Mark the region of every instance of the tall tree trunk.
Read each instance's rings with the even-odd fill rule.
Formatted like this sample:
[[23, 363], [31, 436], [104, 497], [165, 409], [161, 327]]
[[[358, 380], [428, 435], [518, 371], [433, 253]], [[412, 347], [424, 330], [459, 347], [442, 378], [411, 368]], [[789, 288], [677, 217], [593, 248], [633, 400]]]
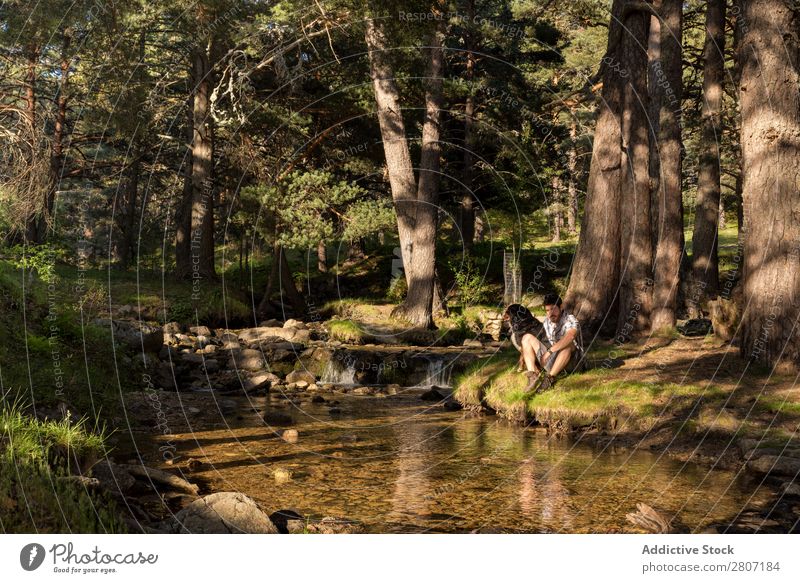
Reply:
[[743, 0], [745, 27], [742, 40], [740, 98], [742, 117], [741, 143], [743, 163], [744, 229], [744, 309], [741, 326], [742, 334], [741, 351], [743, 357], [771, 364], [783, 359], [800, 365], [800, 334], [797, 329], [800, 306], [800, 195], [798, 191], [798, 170], [800, 166], [800, 14], [800, 7], [785, 0]]
[[[733, 0], [732, 6], [733, 20], [733, 45], [734, 65], [732, 78], [737, 113], [741, 111], [740, 94], [738, 90], [741, 81], [742, 55], [741, 47], [742, 43], [743, 29], [745, 29], [743, 0]], [[741, 144], [739, 140], [735, 151], [736, 155], [735, 198], [735, 204], [737, 223], [737, 248], [741, 248], [743, 232], [743, 206], [742, 197], [743, 185]], [[737, 115], [735, 119], [739, 122], [736, 128], [738, 136], [741, 136], [741, 116]], [[737, 269], [741, 275], [741, 265], [737, 265]]]
[[437, 234], [438, 218], [441, 146], [440, 142], [443, 102], [443, 83], [442, 76], [444, 61], [442, 45], [444, 34], [444, 20], [440, 19], [431, 37], [430, 44], [430, 63], [426, 81], [425, 104], [425, 117], [422, 130], [420, 165], [415, 218], [413, 260], [415, 264], [405, 303], [402, 308], [403, 315], [414, 324], [428, 328], [433, 328], [433, 301], [435, 281], [435, 249]]
[[407, 141], [399, 94], [392, 69], [387, 55], [390, 45], [380, 25], [373, 18], [367, 18], [365, 40], [368, 48], [369, 60], [377, 107], [377, 115], [382, 138], [388, 176], [397, 218], [401, 253], [406, 280], [409, 285], [413, 269], [411, 254], [413, 246], [414, 212], [416, 197], [416, 181]]
[[704, 68], [702, 122], [695, 221], [692, 240], [693, 278], [693, 300], [699, 303], [705, 299], [717, 297], [719, 283], [718, 262], [718, 224], [720, 208], [720, 157], [719, 144], [722, 134], [721, 112], [724, 72], [725, 0], [708, 0], [706, 15], [706, 34], [704, 52]]
[[647, 44], [650, 15], [644, 12], [633, 12], [623, 21], [627, 31], [621, 42], [621, 61], [629, 72], [624, 89], [624, 106], [622, 116], [623, 151], [622, 161], [621, 232], [620, 244], [621, 254], [621, 265], [617, 330], [618, 336], [624, 337], [644, 332], [649, 328], [652, 299], [652, 274], [653, 256], [651, 234], [649, 161], [649, 137], [647, 115]]
[[651, 213], [651, 238], [653, 249], [656, 249], [659, 231], [660, 165], [661, 152], [659, 146], [660, 112], [666, 90], [664, 80], [662, 56], [661, 23], [660, 16], [654, 14], [650, 16], [648, 45], [648, 86], [649, 104], [648, 108], [650, 151], [649, 165], [650, 179]]
[[677, 297], [680, 286], [680, 268], [683, 245], [683, 215], [681, 185], [682, 165], [681, 115], [682, 81], [682, 0], [662, 0], [661, 15], [663, 21], [661, 25], [661, 67], [664, 87], [659, 114], [658, 150], [660, 154], [660, 175], [658, 193], [657, 245], [655, 258], [652, 327], [653, 331], [674, 327], [676, 323]]
[[463, 192], [460, 205], [460, 219], [459, 223], [464, 250], [469, 253], [472, 248], [475, 230], [474, 191], [474, 159], [473, 150], [475, 146], [474, 127], [475, 105], [475, 93], [473, 88], [475, 73], [475, 32], [471, 27], [475, 12], [475, 0], [468, 0], [467, 9], [467, 17], [470, 24], [468, 29], [465, 33], [466, 63], [465, 79], [468, 89], [464, 113], [464, 141], [462, 186]]
[[193, 81], [194, 85], [193, 106], [192, 178], [192, 211], [191, 215], [192, 225], [191, 245], [192, 269], [202, 278], [216, 278], [214, 259], [214, 189], [212, 172], [213, 162], [213, 143], [210, 112], [211, 71], [209, 59], [210, 43], [208, 47], [200, 47], [194, 52], [193, 69]]
[[192, 144], [194, 131], [193, 112], [193, 100], [189, 98], [187, 106], [187, 151], [185, 156], [184, 173], [184, 183], [180, 200], [176, 208], [175, 215], [176, 226], [175, 243], [176, 265], [175, 276], [180, 279], [185, 279], [191, 276], [192, 269], [191, 254], [192, 200], [193, 193], [192, 188]]
[[573, 120], [570, 127], [570, 144], [567, 162], [569, 176], [568, 177], [567, 225], [569, 235], [574, 236], [577, 231], [578, 204], [577, 173], [577, 123]]
[[619, 62], [619, 39], [622, 34], [621, 14], [626, 0], [614, 0], [610, 19], [608, 48], [602, 63], [602, 89], [596, 125], [583, 219], [568, 289], [565, 300], [586, 331], [596, 329], [604, 323], [615, 302], [620, 270], [620, 218], [622, 138], [619, 114], [621, 109], [624, 79], [618, 66]]
[[374, 19], [368, 19], [365, 38], [368, 49], [371, 71], [390, 184], [397, 217], [401, 251], [408, 288], [407, 297], [397, 312], [416, 326], [433, 327], [432, 309], [435, 272], [435, 253], [440, 155], [439, 137], [441, 129], [443, 51], [441, 46], [443, 19], [439, 19], [430, 43], [431, 55], [425, 94], [425, 120], [423, 125], [419, 180], [418, 186], [415, 181], [394, 75], [385, 53], [389, 45], [383, 31]]
[[[36, 69], [38, 65], [40, 50], [38, 45], [33, 44], [29, 46], [26, 52], [27, 56], [25, 83], [25, 116], [30, 138], [30, 150], [31, 164], [37, 155], [38, 135], [36, 108]], [[42, 211], [39, 196], [34, 190], [31, 194], [35, 199], [26, 201], [25, 232], [25, 238], [28, 243], [39, 243], [38, 215]]]

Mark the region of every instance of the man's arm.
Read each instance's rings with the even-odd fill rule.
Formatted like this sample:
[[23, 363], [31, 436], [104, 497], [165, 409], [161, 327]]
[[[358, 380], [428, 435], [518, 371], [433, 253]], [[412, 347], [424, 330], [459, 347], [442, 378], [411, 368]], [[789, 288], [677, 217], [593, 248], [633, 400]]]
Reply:
[[576, 337], [578, 330], [573, 328], [566, 331], [563, 337], [559, 341], [552, 345], [548, 352], [552, 353], [565, 348], [571, 345]]

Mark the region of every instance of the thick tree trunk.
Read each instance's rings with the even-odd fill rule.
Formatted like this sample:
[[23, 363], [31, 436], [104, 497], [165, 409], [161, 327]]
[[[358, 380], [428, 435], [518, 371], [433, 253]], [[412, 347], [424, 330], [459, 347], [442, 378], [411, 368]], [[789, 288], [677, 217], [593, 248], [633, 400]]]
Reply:
[[740, 100], [742, 115], [741, 145], [743, 162], [744, 229], [744, 310], [741, 326], [742, 333], [741, 352], [743, 357], [771, 364], [781, 360], [800, 364], [800, 334], [797, 329], [800, 306], [800, 195], [798, 191], [798, 170], [800, 166], [800, 14], [800, 7], [785, 0], [744, 0], [744, 23], [741, 56]]
[[649, 138], [647, 115], [647, 44], [650, 15], [643, 12], [633, 12], [623, 21], [627, 31], [621, 42], [621, 61], [630, 73], [624, 88], [624, 106], [622, 116], [623, 153], [622, 158], [621, 234], [620, 242], [621, 264], [617, 333], [620, 338], [645, 332], [649, 328], [652, 299], [652, 275], [653, 255], [651, 234], [649, 161]]
[[184, 181], [183, 190], [175, 214], [176, 229], [175, 240], [176, 267], [175, 274], [177, 278], [182, 279], [190, 278], [192, 272], [191, 253], [192, 201], [192, 145], [194, 129], [193, 114], [193, 100], [189, 99], [187, 110], [187, 152], [185, 156], [186, 162], [184, 166]]
[[406, 280], [409, 285], [413, 269], [411, 256], [413, 245], [414, 213], [416, 198], [416, 184], [401, 107], [399, 93], [387, 52], [390, 46], [380, 25], [370, 18], [366, 22], [365, 38], [368, 49], [371, 73], [377, 107], [377, 115], [383, 143], [389, 181], [398, 223], [398, 233]]
[[213, 162], [213, 143], [210, 112], [211, 73], [208, 48], [200, 48], [194, 53], [193, 70], [194, 93], [193, 100], [193, 126], [194, 132], [192, 146], [192, 219], [191, 253], [193, 277], [216, 279], [214, 260], [214, 189], [212, 172]]
[[577, 123], [573, 120], [570, 127], [570, 145], [568, 153], [568, 185], [567, 218], [568, 232], [570, 236], [574, 236], [577, 231], [578, 204], [577, 171], [578, 166], [577, 161]]
[[662, 0], [661, 16], [663, 20], [661, 27], [661, 59], [662, 81], [664, 85], [659, 114], [658, 150], [660, 154], [660, 173], [658, 195], [657, 247], [655, 256], [652, 325], [653, 331], [674, 327], [676, 323], [677, 297], [680, 286], [680, 268], [683, 245], [683, 227], [681, 181], [682, 168], [681, 111], [682, 87], [682, 0]]
[[624, 79], [619, 64], [619, 37], [622, 33], [620, 20], [625, 0], [613, 0], [608, 49], [603, 59], [602, 90], [595, 132], [583, 219], [565, 303], [571, 308], [585, 330], [593, 330], [603, 325], [616, 300], [620, 269], [620, 216], [622, 141], [619, 113], [621, 109]]
[[425, 104], [425, 116], [422, 131], [420, 166], [415, 217], [413, 257], [414, 266], [413, 276], [409, 284], [408, 293], [402, 308], [402, 314], [411, 322], [418, 326], [433, 328], [433, 301], [435, 281], [435, 249], [437, 234], [438, 217], [441, 145], [440, 140], [443, 103], [443, 83], [442, 76], [444, 61], [442, 45], [444, 33], [443, 27], [444, 19], [439, 19], [430, 42], [430, 63], [426, 81]]
[[702, 122], [695, 221], [692, 240], [693, 278], [693, 300], [700, 304], [704, 299], [717, 297], [719, 283], [718, 262], [718, 224], [720, 208], [720, 152], [719, 145], [722, 135], [721, 113], [724, 73], [725, 0], [708, 0], [706, 15], [706, 35], [704, 51], [704, 68]]
[[654, 250], [658, 242], [659, 228], [660, 169], [660, 160], [661, 154], [659, 144], [660, 112], [666, 90], [664, 80], [662, 56], [661, 21], [659, 16], [651, 15], [649, 26], [648, 51], [648, 89], [649, 101], [648, 110], [650, 149], [649, 169], [650, 173], [651, 218], [651, 239]]
[[367, 20], [366, 38], [380, 125], [392, 193], [397, 215], [402, 257], [408, 286], [407, 298], [396, 311], [416, 326], [433, 327], [432, 315], [435, 272], [435, 248], [437, 229], [438, 193], [441, 149], [439, 139], [441, 130], [443, 49], [441, 45], [444, 19], [439, 19], [430, 43], [431, 51], [430, 65], [427, 77], [425, 119], [423, 124], [419, 182], [416, 186], [399, 101], [399, 96], [391, 68], [386, 58], [385, 51], [388, 45], [384, 33], [372, 18]]

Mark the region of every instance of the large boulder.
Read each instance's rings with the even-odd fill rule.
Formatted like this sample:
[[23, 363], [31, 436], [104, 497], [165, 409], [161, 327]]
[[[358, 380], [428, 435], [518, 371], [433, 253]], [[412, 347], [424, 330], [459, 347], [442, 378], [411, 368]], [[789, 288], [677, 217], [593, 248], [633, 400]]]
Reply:
[[208, 534], [277, 534], [278, 530], [267, 514], [260, 509], [254, 500], [239, 492], [219, 492], [204, 497], [194, 501], [176, 514], [178, 532], [185, 533]]
[[246, 392], [263, 389], [268, 389], [272, 386], [279, 383], [280, 379], [277, 375], [268, 372], [264, 372], [242, 380], [242, 387]]
[[754, 459], [750, 459], [747, 463], [747, 467], [752, 470], [760, 473], [769, 474], [776, 474], [788, 476], [797, 476], [800, 472], [800, 458], [790, 457], [786, 455], [763, 455]]
[[310, 340], [310, 334], [308, 330], [301, 330], [291, 327], [287, 328], [279, 327], [257, 327], [242, 330], [238, 332], [239, 339], [246, 344], [263, 343], [274, 342], [284, 340], [304, 344]]
[[305, 382], [307, 386], [315, 383], [316, 379], [313, 373], [305, 370], [296, 370], [291, 372], [287, 375], [285, 380], [287, 384], [292, 383]]
[[251, 371], [258, 371], [263, 370], [266, 366], [263, 353], [259, 350], [251, 349], [243, 349], [239, 350], [231, 350], [231, 358], [230, 367], [242, 370]]

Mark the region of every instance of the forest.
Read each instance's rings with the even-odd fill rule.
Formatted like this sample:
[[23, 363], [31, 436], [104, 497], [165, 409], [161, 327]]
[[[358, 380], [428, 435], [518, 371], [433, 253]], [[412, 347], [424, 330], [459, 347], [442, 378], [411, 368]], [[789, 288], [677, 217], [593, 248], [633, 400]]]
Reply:
[[[221, 531], [286, 532], [550, 531], [563, 532], [791, 532], [797, 529], [797, 492], [800, 337], [800, 6], [789, 0], [407, 0], [398, 4], [376, 0], [49, 0], [0, 3], [0, 240], [2, 432], [0, 464], [28, 467], [27, 474], [0, 472], [0, 506], [19, 510], [0, 519], [3, 531], [96, 532], [219, 532], [191, 512], [231, 482], [264, 519], [232, 517]], [[639, 490], [586, 521], [568, 511], [573, 476], [529, 473], [498, 515], [470, 505], [479, 516], [450, 520], [474, 494], [462, 481], [457, 443], [481, 438], [476, 462], [499, 451], [517, 461], [554, 434], [669, 455], [716, 469], [704, 495], [675, 467], [658, 465], [652, 476], [669, 476], [675, 491]], [[518, 303], [547, 326], [553, 294], [578, 323], [584, 370], [558, 378], [552, 390], [530, 393], [503, 312]], [[390, 503], [369, 498], [365, 517], [330, 495], [330, 483], [345, 482], [373, 438], [398, 455], [397, 472], [365, 462], [356, 479], [394, 483]], [[453, 433], [447, 475], [429, 474], [439, 450], [409, 457], [406, 446], [447, 425]], [[248, 485], [249, 461], [229, 467], [223, 449], [232, 442], [279, 484], [275, 492]], [[45, 498], [56, 476], [61, 517], [43, 500], [39, 513], [22, 511], [24, 492]], [[543, 518], [541, 488], [550, 488], [564, 504]], [[738, 467], [768, 478], [757, 485], [732, 485]], [[298, 442], [321, 453], [317, 461], [289, 461]], [[578, 482], [577, 505], [599, 485]], [[252, 427], [274, 442], [249, 443]], [[496, 415], [511, 422], [501, 429], [484, 424]], [[474, 480], [492, 483], [494, 470], [483, 469]], [[703, 511], [703, 495], [717, 496], [713, 510]], [[396, 421], [411, 426], [399, 435], [387, 429]], [[374, 416], [385, 421], [373, 436], [368, 421]], [[520, 425], [533, 431], [523, 441], [513, 433]], [[304, 438], [313, 426], [326, 437]]]

